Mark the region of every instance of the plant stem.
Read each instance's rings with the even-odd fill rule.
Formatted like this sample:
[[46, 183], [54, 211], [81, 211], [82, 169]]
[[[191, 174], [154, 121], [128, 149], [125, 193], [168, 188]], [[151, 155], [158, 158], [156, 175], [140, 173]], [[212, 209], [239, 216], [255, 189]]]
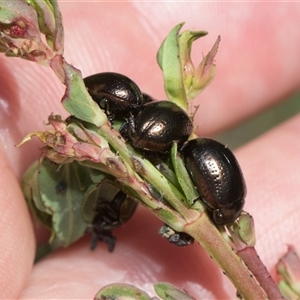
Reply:
[[[202, 246], [218, 264], [235, 286], [239, 294], [245, 299], [251, 300], [264, 299], [269, 299], [260, 285], [244, 263], [237, 255], [228, 243], [223, 238], [217, 228], [212, 224], [207, 215], [203, 213], [198, 219], [191, 223], [186, 225], [184, 229], [185, 232], [195, 238], [196, 241], [202, 245]], [[273, 297], [272, 299], [279, 299]]]
[[[136, 153], [130, 146], [126, 145], [124, 141], [120, 136], [120, 135], [117, 131], [113, 129], [109, 123], [106, 123], [99, 128], [99, 134], [105, 138], [109, 143], [129, 165], [129, 166], [149, 183], [158, 191], [159, 191], [168, 202], [177, 212], [181, 214], [184, 219], [188, 220], [192, 220], [196, 218], [198, 214], [198, 212], [187, 208], [185, 205], [184, 197], [180, 191], [161, 173], [146, 159], [141, 157], [141, 155]], [[138, 168], [134, 163], [138, 163]]]
[[257, 280], [265, 291], [268, 296], [269, 299], [284, 299], [277, 286], [265, 266], [260, 259], [254, 247], [245, 247], [245, 248], [237, 251], [237, 254], [244, 262], [251, 271]]
[[[93, 120], [97, 126], [99, 135], [103, 137], [116, 152], [113, 156], [119, 156], [122, 160], [118, 160], [124, 167], [127, 171], [127, 176], [120, 181], [138, 191], [145, 204], [150, 208], [157, 217], [174, 229], [178, 231], [184, 231], [196, 239], [211, 255], [228, 276], [236, 287], [239, 293], [246, 299], [263, 299], [267, 298], [266, 294], [247, 267], [230, 246], [223, 238], [217, 228], [212, 224], [207, 215], [193, 209], [189, 209], [185, 204], [185, 196], [161, 173], [153, 166], [151, 162], [144, 158], [123, 140], [118, 131], [113, 128], [109, 122], [98, 113]], [[149, 193], [142, 195], [146, 188], [148, 190], [147, 185], [139, 181], [140, 176], [149, 184], [161, 194], [168, 204], [162, 202], [158, 203]], [[63, 62], [63, 67], [67, 76], [76, 75], [71, 66]], [[73, 96], [69, 100], [74, 101], [74, 97], [78, 97], [76, 91], [70, 89], [69, 95]], [[267, 275], [258, 278], [259, 281], [264, 279]], [[279, 299], [272, 296], [277, 294], [272, 294], [271, 299]], [[77, 75], [77, 82], [81, 80]], [[136, 172], [139, 175], [135, 177]]]

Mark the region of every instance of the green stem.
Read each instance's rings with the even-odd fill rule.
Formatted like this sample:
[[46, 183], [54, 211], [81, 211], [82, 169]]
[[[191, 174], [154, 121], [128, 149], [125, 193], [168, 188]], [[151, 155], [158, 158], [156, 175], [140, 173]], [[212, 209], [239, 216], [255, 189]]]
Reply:
[[[133, 173], [127, 175], [129, 177], [115, 178], [120, 182], [134, 190], [136, 194], [134, 198], [138, 197], [140, 201], [139, 202], [149, 209], [160, 219], [165, 223], [169, 224], [173, 228], [178, 231], [182, 231], [185, 221], [181, 215], [168, 206], [154, 198], [150, 193], [145, 184], [139, 177], [137, 174]], [[107, 169], [103, 168], [103, 164], [96, 163], [86, 160], [79, 163], [84, 166], [98, 170], [102, 172], [110, 174], [115, 176], [114, 171], [111, 172]], [[130, 171], [130, 168], [125, 161], [124, 163], [126, 168]]]
[[142, 177], [158, 191], [160, 192], [167, 201], [177, 212], [181, 214], [184, 219], [189, 220], [193, 220], [198, 216], [198, 212], [189, 209], [184, 205], [185, 198], [181, 192], [161, 173], [146, 159], [140, 157], [140, 154], [138, 154], [128, 145], [126, 145], [124, 141], [116, 130], [112, 128], [110, 124], [107, 122], [98, 128], [99, 134], [105, 138], [108, 142], [118, 153], [131, 168]]
[[[84, 115], [87, 122], [91, 122], [98, 126], [98, 132], [111, 146], [122, 159], [124, 167], [127, 169], [128, 176], [122, 179], [124, 183], [137, 191], [140, 195], [143, 191], [148, 190], [141, 198], [144, 202], [153, 212], [156, 216], [176, 230], [181, 231], [183, 230], [195, 238], [212, 256], [219, 265], [229, 277], [241, 295], [247, 299], [262, 299], [266, 298], [264, 291], [259, 285], [251, 273], [242, 261], [223, 238], [213, 224], [211, 223], [206, 214], [202, 214], [195, 210], [187, 208], [185, 204], [185, 196], [162, 174], [147, 160], [143, 158], [129, 145], [127, 145], [119, 133], [111, 125], [106, 118], [101, 117], [102, 112], [96, 112], [91, 119], [91, 114]], [[81, 114], [71, 102], [78, 96], [78, 92], [74, 89], [69, 89], [65, 103], [66, 106], [77, 114]], [[140, 180], [139, 176], [146, 180], [153, 188], [157, 190], [174, 210], [164, 203], [159, 201], [152, 196], [144, 182]], [[76, 74], [72, 67], [65, 63], [63, 63], [66, 74], [73, 81], [78, 85], [78, 79], [81, 83], [80, 74]], [[86, 110], [94, 112], [94, 102], [90, 102], [86, 101]], [[80, 89], [85, 93], [84, 85]], [[183, 228], [185, 221], [189, 224]], [[83, 93], [80, 98], [87, 96]], [[140, 182], [143, 186], [137, 186]]]
[[234, 284], [239, 294], [245, 299], [253, 300], [262, 299], [268, 299], [264, 291], [244, 263], [236, 254], [228, 243], [223, 238], [218, 230], [211, 222], [206, 214], [202, 214], [198, 219], [191, 223], [186, 225], [184, 229], [185, 232], [195, 238], [217, 263]]

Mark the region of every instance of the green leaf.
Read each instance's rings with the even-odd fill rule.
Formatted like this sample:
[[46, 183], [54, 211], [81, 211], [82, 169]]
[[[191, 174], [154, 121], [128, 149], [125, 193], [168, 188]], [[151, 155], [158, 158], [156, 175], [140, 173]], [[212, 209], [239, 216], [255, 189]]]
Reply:
[[[19, 14], [17, 11], [17, 10], [12, 9], [12, 5], [11, 7], [12, 1], [0, 1], [0, 22], [3, 24], [8, 24], [12, 22], [15, 18], [19, 16]], [[19, 4], [22, 5], [24, 8], [25, 10], [26, 4], [24, 3]]]
[[1, 32], [0, 37], [1, 51], [6, 53], [6, 55], [13, 56], [20, 56], [25, 58], [28, 53], [33, 46], [25, 43], [24, 39], [30, 40], [36, 42], [34, 43], [39, 43], [40, 37], [37, 20], [36, 11], [29, 5], [24, 1], [20, 0], [8, 1], [0, 1], [0, 30]]
[[177, 179], [176, 174], [175, 175], [173, 168], [172, 170], [172, 166], [169, 165], [169, 161], [168, 163], [164, 162], [160, 162], [160, 163], [156, 165], [156, 167], [169, 181], [170, 182], [178, 189], [180, 189], [180, 186]]
[[171, 151], [171, 156], [174, 170], [178, 181], [183, 191], [186, 198], [185, 199], [187, 206], [197, 210], [204, 211], [203, 205], [202, 205], [200, 201], [198, 201], [199, 197], [199, 195], [191, 180], [189, 175], [183, 162], [181, 157], [180, 156], [177, 151], [177, 143], [174, 143], [174, 144]]
[[191, 51], [193, 42], [199, 38], [204, 36], [208, 34], [208, 32], [204, 31], [193, 31], [187, 30], [180, 34], [178, 43], [179, 43], [181, 66], [182, 70], [181, 71], [183, 75], [183, 81], [185, 89], [186, 95], [188, 95], [190, 90], [193, 89], [193, 79], [195, 75], [195, 68], [193, 63], [191, 59]]
[[169, 100], [175, 103], [186, 111], [188, 108], [188, 104], [183, 83], [181, 60], [180, 59], [180, 51], [178, 42], [179, 32], [182, 27], [185, 23], [181, 23], [174, 27], [165, 39], [159, 49], [157, 55], [157, 61], [159, 65], [163, 72], [164, 79], [165, 91]]
[[220, 36], [219, 36], [216, 41], [209, 53], [204, 57], [202, 61], [199, 65], [194, 72], [190, 86], [188, 91], [187, 92], [188, 99], [191, 100], [197, 97], [200, 92], [211, 83], [215, 76], [216, 72], [216, 67], [214, 63], [214, 59], [217, 53], [220, 41], [221, 41]]
[[38, 19], [39, 28], [41, 32], [45, 35], [47, 43], [51, 48], [53, 50], [58, 54], [63, 54], [63, 43], [64, 35], [61, 15], [57, 3], [57, 1], [53, 0], [46, 0], [42, 1], [38, 0], [26, 0], [28, 4], [34, 7], [36, 11]]
[[64, 107], [70, 114], [78, 119], [91, 123], [99, 127], [108, 122], [106, 114], [100, 109], [98, 105], [91, 97], [88, 92], [82, 79], [81, 72], [69, 64], [63, 63], [63, 66], [65, 74], [65, 79], [66, 91], [62, 101]]
[[46, 183], [41, 190], [42, 190], [43, 201], [52, 211], [53, 231], [55, 235], [61, 242], [66, 247], [84, 235], [87, 225], [82, 218], [81, 212], [84, 196], [84, 189], [83, 191], [78, 188], [80, 184], [75, 176], [73, 176], [79, 166], [77, 163], [67, 164], [63, 165], [58, 171], [57, 166], [53, 167], [50, 162], [45, 170], [40, 170], [39, 175], [41, 183]]
[[175, 286], [171, 284], [167, 283], [158, 283], [154, 285], [154, 287], [155, 291], [159, 297], [160, 297], [164, 300], [196, 300], [196, 299], [192, 297], [185, 291], [181, 290]]
[[89, 186], [84, 196], [84, 201], [82, 207], [82, 216], [85, 222], [89, 224], [91, 224], [96, 214], [96, 210], [95, 210], [97, 203], [98, 198], [99, 200], [100, 194], [100, 185], [96, 184], [92, 184], [94, 185]]
[[[39, 63], [46, 66], [51, 65], [53, 59], [56, 55], [60, 56], [63, 52], [63, 47], [64, 35], [61, 16], [56, 0], [46, 0], [42, 1], [32, 0], [4, 0], [0, 2], [0, 51], [5, 53], [8, 56], [18, 57]], [[44, 41], [46, 38], [47, 44]]]
[[288, 246], [288, 251], [281, 257], [279, 261], [276, 265], [277, 272], [278, 272], [282, 280], [280, 282], [279, 287], [282, 293], [285, 297], [285, 299], [300, 299], [300, 259], [295, 250], [294, 246]]
[[[66, 247], [83, 236], [87, 228], [87, 224], [82, 217], [82, 207], [85, 193], [87, 188], [92, 182], [88, 183], [86, 179], [84, 184], [80, 182], [81, 178], [84, 174], [88, 174], [86, 170], [76, 162], [59, 166], [45, 159], [40, 164], [36, 162], [26, 174], [26, 178], [23, 183], [24, 192], [27, 200], [35, 216], [45, 224], [40, 215], [41, 213], [47, 213], [48, 217], [47, 223], [48, 227], [51, 225], [52, 237], [49, 244], [59, 241], [62, 246]], [[48, 221], [51, 217], [51, 222]]]
[[233, 228], [236, 234], [243, 243], [250, 247], [254, 247], [256, 243], [254, 220], [252, 216], [248, 213], [243, 211], [235, 223], [233, 224]]
[[186, 111], [189, 109], [189, 101], [197, 97], [200, 92], [211, 82], [215, 75], [216, 69], [214, 63], [214, 59], [217, 53], [220, 37], [217, 40], [209, 53], [204, 57], [202, 61], [196, 69], [191, 59], [191, 51], [193, 42], [199, 38], [207, 35], [207, 31], [193, 31], [187, 30], [180, 34], [179, 33], [184, 23], [180, 23], [172, 29], [162, 44], [157, 54], [157, 61], [163, 72], [165, 88], [165, 91], [169, 100], [174, 102]]
[[51, 215], [45, 211], [46, 209], [43, 204], [40, 197], [39, 189], [37, 188], [38, 178], [39, 162], [37, 161], [28, 168], [23, 177], [22, 183], [22, 187], [23, 193], [27, 203], [29, 209], [37, 220], [47, 228], [51, 230], [52, 226], [52, 222]]
[[286, 281], [282, 280], [280, 280], [278, 284], [279, 289], [283, 296], [285, 300], [298, 300], [299, 298], [299, 294], [296, 293]]
[[[94, 184], [99, 184], [104, 178], [105, 171], [104, 173], [105, 168], [103, 166], [103, 171], [101, 171], [97, 169], [93, 168], [93, 166], [95, 167], [96, 164], [92, 164], [94, 163], [88, 161], [88, 162], [85, 161], [84, 163], [88, 163], [86, 164], [88, 167], [89, 176]], [[98, 163], [97, 165], [99, 165]], [[81, 162], [80, 163], [81, 165]], [[90, 165], [92, 166], [89, 166]]]
[[110, 300], [151, 300], [151, 297], [146, 293], [140, 289], [137, 288], [131, 285], [122, 283], [115, 283], [106, 286], [99, 290], [97, 294], [95, 295], [94, 300], [101, 300], [105, 299]]
[[85, 192], [87, 189], [91, 184], [93, 182], [91, 178], [90, 170], [87, 168], [80, 165], [77, 165], [76, 169], [75, 167], [75, 172], [74, 176], [76, 176], [76, 179], [79, 184], [78, 187], [79, 190]]

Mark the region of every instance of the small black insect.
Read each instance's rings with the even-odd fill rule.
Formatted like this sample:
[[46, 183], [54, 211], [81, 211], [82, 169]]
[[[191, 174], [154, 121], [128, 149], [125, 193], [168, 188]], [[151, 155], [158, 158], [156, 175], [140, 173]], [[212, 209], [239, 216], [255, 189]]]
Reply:
[[240, 214], [244, 205], [246, 193], [246, 187], [242, 172], [238, 163], [233, 153], [224, 145], [212, 139], [206, 138], [198, 138], [189, 141], [181, 151], [187, 169], [195, 186], [198, 190], [201, 200], [207, 207], [212, 219], [216, 224], [221, 225], [233, 222]]
[[167, 239], [170, 243], [174, 244], [179, 247], [188, 246], [194, 243], [194, 238], [189, 235], [183, 232], [180, 232], [176, 231], [167, 225], [165, 225], [160, 228], [159, 233], [163, 238]]
[[157, 101], [148, 103], [142, 106], [137, 112], [132, 114], [128, 121], [127, 132], [128, 137], [134, 146], [136, 148], [149, 151], [167, 151], [171, 148], [173, 143], [176, 142], [180, 144], [186, 141], [193, 131], [193, 124], [186, 112], [173, 102], [167, 101]]
[[97, 102], [101, 109], [103, 109], [111, 122], [114, 119], [116, 114], [124, 114], [124, 112], [128, 112], [139, 108], [143, 103], [143, 97], [142, 93], [137, 85], [129, 78], [121, 74], [112, 72], [105, 72], [92, 75], [84, 78], [84, 82], [87, 89], [89, 93], [95, 102]]
[[[123, 224], [129, 220], [132, 216], [137, 206], [137, 202], [132, 199], [126, 194], [121, 190], [111, 184], [107, 183], [101, 183], [102, 187], [101, 191], [103, 192], [107, 191], [106, 195], [102, 195], [98, 198], [95, 210], [96, 214], [93, 220], [92, 225], [92, 230], [93, 230], [91, 242], [91, 250], [95, 249], [98, 241], [105, 242], [108, 246], [109, 252], [112, 252], [114, 248], [116, 239], [112, 234], [111, 230]], [[104, 189], [102, 185], [106, 185]]]

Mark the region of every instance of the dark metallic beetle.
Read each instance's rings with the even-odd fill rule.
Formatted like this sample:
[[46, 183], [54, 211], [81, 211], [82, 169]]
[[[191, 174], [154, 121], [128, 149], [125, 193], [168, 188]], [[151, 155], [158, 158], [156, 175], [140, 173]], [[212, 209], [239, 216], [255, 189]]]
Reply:
[[143, 105], [144, 105], [150, 102], [156, 101], [153, 97], [148, 94], [144, 93], [142, 93], [143, 99]]
[[180, 144], [186, 141], [193, 131], [193, 125], [189, 117], [186, 112], [174, 103], [169, 101], [157, 101], [155, 102], [151, 102], [144, 105], [135, 113], [129, 118], [127, 132], [129, 140], [131, 141], [135, 148], [150, 151], [156, 151], [156, 152], [169, 150], [174, 142], [178, 142]]
[[101, 183], [99, 194], [101, 194], [97, 201], [95, 209], [96, 213], [92, 223], [93, 232], [92, 236], [91, 245], [91, 249], [96, 249], [97, 241], [101, 241], [105, 242], [108, 246], [109, 251], [112, 252], [114, 248], [115, 244], [115, 237], [112, 235], [111, 230], [123, 224], [129, 220], [132, 216], [137, 206], [137, 202], [132, 199], [128, 196], [121, 190], [109, 183]]
[[143, 97], [142, 93], [139, 88], [132, 80], [125, 76], [121, 74], [110, 72], [105, 72], [92, 75], [84, 78], [84, 82], [87, 89], [89, 93], [93, 99], [105, 112], [111, 121], [113, 120], [116, 114], [121, 113], [128, 112], [139, 108], [143, 103]]
[[212, 219], [216, 224], [221, 225], [233, 222], [240, 214], [244, 205], [244, 199], [246, 195], [246, 188], [244, 178], [238, 163], [232, 152], [224, 145], [214, 140], [207, 138], [197, 138], [188, 142], [183, 148], [181, 152], [187, 169], [193, 182], [198, 190], [201, 200], [207, 207]]

